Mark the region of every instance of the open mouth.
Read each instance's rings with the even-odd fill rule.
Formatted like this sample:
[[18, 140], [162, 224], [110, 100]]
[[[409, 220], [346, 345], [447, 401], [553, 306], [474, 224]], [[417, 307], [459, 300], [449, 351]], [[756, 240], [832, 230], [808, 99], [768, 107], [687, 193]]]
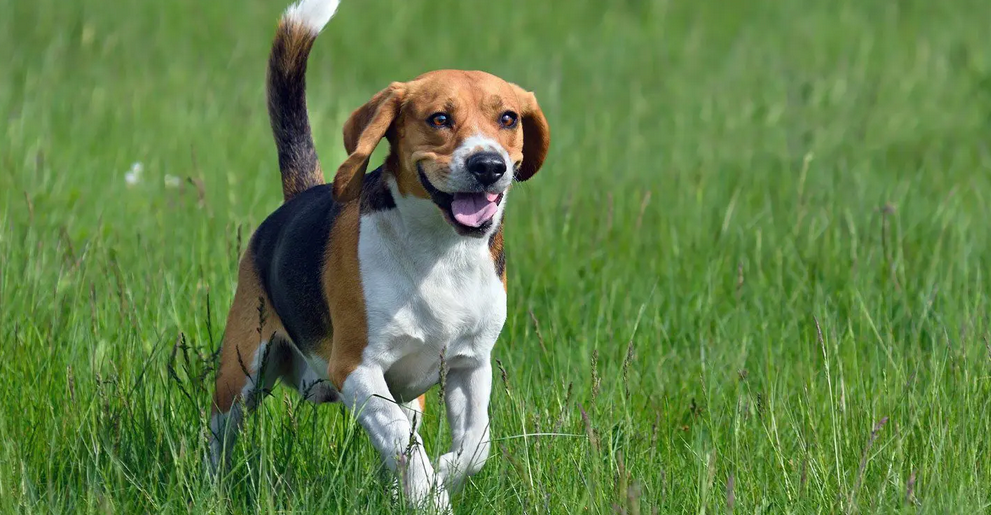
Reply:
[[433, 201], [441, 210], [445, 218], [455, 229], [460, 235], [481, 237], [492, 225], [493, 220], [498, 211], [498, 207], [504, 197], [504, 193], [472, 192], [447, 193], [439, 190], [432, 185], [422, 170], [418, 168], [419, 178]]

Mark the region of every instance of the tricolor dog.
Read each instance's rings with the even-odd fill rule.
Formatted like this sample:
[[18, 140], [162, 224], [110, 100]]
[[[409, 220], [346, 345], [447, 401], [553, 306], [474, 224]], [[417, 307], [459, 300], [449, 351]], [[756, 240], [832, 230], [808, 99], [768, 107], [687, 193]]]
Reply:
[[[530, 179], [540, 168], [549, 146], [549, 128], [533, 94], [490, 74], [476, 71], [433, 71], [408, 82], [394, 82], [352, 113], [342, 129], [347, 157], [330, 184], [326, 185], [311, 136], [305, 100], [305, 73], [308, 55], [318, 33], [336, 12], [338, 0], [302, 0], [288, 9], [279, 23], [268, 65], [268, 107], [278, 152], [285, 203], [258, 226], [240, 262], [237, 288], [227, 320], [213, 402], [211, 460], [215, 468], [224, 465], [246, 410], [253, 409], [278, 379], [314, 402], [342, 402], [355, 415], [388, 467], [397, 472], [409, 501], [416, 505], [448, 506], [448, 491], [458, 491], [468, 476], [478, 472], [489, 454], [489, 402], [492, 374], [490, 354], [506, 319], [506, 276], [502, 220], [511, 183]], [[432, 464], [416, 431], [425, 392], [439, 382], [442, 364], [446, 373], [444, 397], [453, 440], [449, 451]], [[383, 166], [366, 174], [369, 157], [383, 137], [391, 146]]]

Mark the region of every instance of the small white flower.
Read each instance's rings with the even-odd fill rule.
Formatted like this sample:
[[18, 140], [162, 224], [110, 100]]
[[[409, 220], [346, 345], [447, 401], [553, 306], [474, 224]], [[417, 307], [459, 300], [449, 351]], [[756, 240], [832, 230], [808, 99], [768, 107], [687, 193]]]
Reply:
[[143, 170], [143, 164], [139, 162], [134, 162], [131, 166], [130, 170], [125, 174], [125, 181], [128, 186], [133, 186], [140, 182], [141, 178], [141, 174]]
[[179, 177], [167, 174], [164, 178], [164, 183], [166, 188], [177, 188], [180, 186], [181, 180]]

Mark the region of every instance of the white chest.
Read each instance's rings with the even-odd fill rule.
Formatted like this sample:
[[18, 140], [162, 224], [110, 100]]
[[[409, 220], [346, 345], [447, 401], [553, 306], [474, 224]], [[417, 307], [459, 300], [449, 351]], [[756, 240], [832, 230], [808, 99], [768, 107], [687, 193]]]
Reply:
[[368, 341], [363, 360], [374, 362], [384, 370], [391, 389], [405, 397], [420, 393], [436, 383], [442, 353], [449, 366], [472, 363], [489, 355], [506, 319], [506, 293], [491, 258], [486, 239], [462, 239], [454, 244], [433, 241], [427, 236], [417, 243], [397, 239], [384, 215], [372, 214], [361, 218], [359, 256], [368, 325]]

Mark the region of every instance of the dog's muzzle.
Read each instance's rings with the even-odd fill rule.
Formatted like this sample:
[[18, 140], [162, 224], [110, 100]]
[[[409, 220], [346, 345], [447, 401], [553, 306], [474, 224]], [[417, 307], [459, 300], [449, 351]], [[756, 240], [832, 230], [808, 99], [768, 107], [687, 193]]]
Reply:
[[500, 154], [493, 152], [478, 152], [468, 157], [465, 161], [465, 168], [478, 182], [483, 187], [487, 187], [491, 186], [497, 182], [503, 177], [507, 170], [505, 162]]

